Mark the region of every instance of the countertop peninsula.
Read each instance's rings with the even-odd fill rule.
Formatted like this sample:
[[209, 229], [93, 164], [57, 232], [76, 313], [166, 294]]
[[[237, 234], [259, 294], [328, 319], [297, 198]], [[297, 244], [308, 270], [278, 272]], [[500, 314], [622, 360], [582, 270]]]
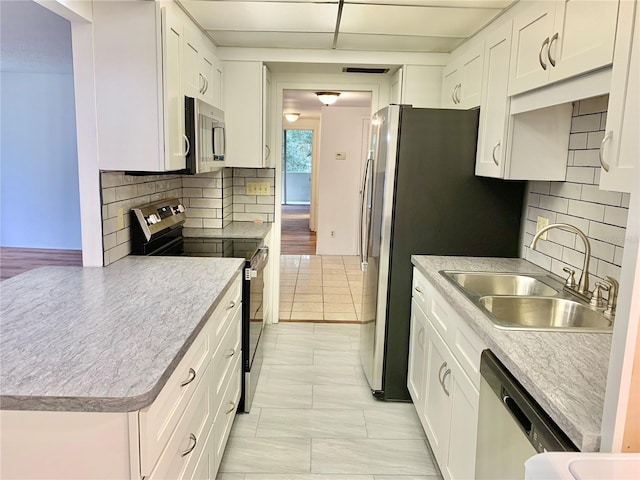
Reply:
[[138, 410], [151, 404], [195, 338], [244, 263], [243, 259], [184, 257], [140, 257], [128, 256], [107, 267], [42, 267], [1, 282], [0, 323], [0, 408], [10, 410], [39, 410], [124, 412]]
[[539, 273], [550, 273], [525, 260], [516, 259], [436, 256], [419, 256], [412, 256], [412, 262], [454, 309], [483, 340], [490, 349], [581, 451], [598, 451], [600, 445], [602, 417], [611, 343], [611, 333], [571, 333], [504, 330], [495, 328], [488, 318], [439, 272], [443, 270]]

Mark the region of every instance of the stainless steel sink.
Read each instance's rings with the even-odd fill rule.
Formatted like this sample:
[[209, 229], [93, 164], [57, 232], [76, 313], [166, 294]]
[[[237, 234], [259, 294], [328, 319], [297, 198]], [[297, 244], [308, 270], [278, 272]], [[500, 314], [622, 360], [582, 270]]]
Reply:
[[456, 284], [465, 290], [478, 295], [505, 295], [528, 296], [555, 296], [559, 291], [540, 280], [541, 276], [536, 277], [528, 275], [509, 273], [471, 272], [454, 272], [444, 271], [443, 274], [451, 279]]
[[564, 298], [510, 296], [485, 296], [478, 299], [479, 303], [490, 313], [489, 317], [497, 327], [508, 329], [525, 329], [559, 331], [598, 332], [610, 332], [612, 328], [611, 321], [597, 312], [582, 304], [572, 300]]

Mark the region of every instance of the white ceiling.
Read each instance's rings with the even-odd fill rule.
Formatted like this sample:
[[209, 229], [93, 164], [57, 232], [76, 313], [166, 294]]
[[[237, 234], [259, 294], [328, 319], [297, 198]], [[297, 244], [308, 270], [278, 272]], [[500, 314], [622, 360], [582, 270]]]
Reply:
[[[285, 90], [283, 93], [283, 113], [299, 113], [301, 118], [319, 118], [323, 105], [318, 99], [314, 91], [300, 90]], [[353, 91], [339, 91], [340, 95], [335, 103], [327, 108], [348, 107], [371, 107], [371, 92]], [[285, 129], [288, 124], [286, 120], [283, 120]]]
[[318, 49], [429, 52], [450, 52], [468, 38], [481, 29], [515, 1], [512, 0], [277, 0], [240, 1], [236, 0], [180, 0], [181, 4], [200, 25], [205, 29], [219, 46], [232, 47]]

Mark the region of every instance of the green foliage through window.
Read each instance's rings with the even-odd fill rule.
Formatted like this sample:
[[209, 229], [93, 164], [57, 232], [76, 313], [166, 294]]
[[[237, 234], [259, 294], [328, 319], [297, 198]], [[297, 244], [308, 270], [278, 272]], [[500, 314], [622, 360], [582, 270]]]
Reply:
[[295, 173], [311, 173], [312, 149], [312, 142], [313, 134], [312, 130], [283, 130], [283, 171]]

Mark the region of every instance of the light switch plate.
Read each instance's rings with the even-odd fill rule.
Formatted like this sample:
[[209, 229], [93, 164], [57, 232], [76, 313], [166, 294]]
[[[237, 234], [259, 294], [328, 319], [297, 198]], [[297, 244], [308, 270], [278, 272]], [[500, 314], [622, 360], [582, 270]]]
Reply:
[[[536, 229], [536, 233], [539, 231], [543, 228], [549, 225], [549, 219], [545, 217], [539, 216], [537, 218]], [[540, 236], [540, 239], [545, 240], [547, 240], [547, 231]]]
[[246, 184], [245, 193], [248, 195], [254, 195], [263, 196], [270, 195], [270, 184], [267, 182], [247, 182]]

